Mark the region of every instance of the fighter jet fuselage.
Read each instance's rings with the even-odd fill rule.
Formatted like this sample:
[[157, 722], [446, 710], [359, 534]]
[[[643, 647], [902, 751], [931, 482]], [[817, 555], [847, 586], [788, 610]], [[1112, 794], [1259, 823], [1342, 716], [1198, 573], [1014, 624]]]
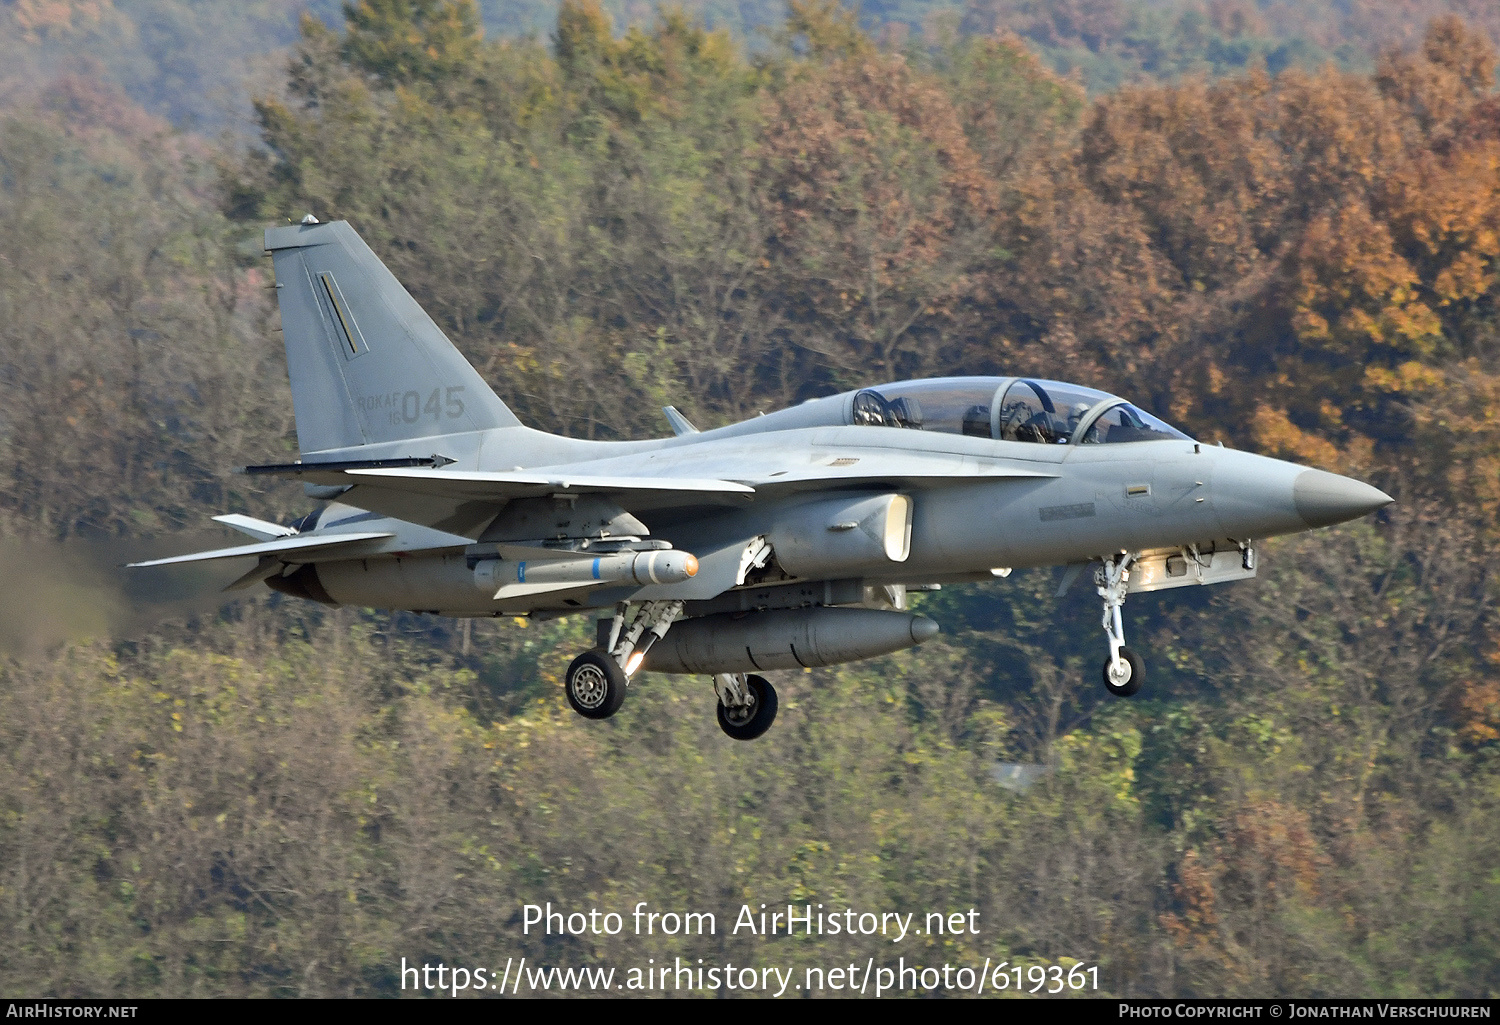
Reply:
[[[357, 485], [325, 509], [312, 534], [378, 530], [391, 536], [362, 543], [358, 561], [347, 551], [340, 561], [368, 564], [370, 554], [413, 560], [445, 541], [470, 561], [513, 556], [499, 545], [534, 543], [556, 550], [604, 550], [623, 537], [647, 537], [698, 557], [763, 536], [772, 539], [776, 573], [755, 575], [764, 580], [860, 579], [869, 585], [915, 585], [992, 578], [993, 570], [1091, 562], [1104, 554], [1198, 545], [1202, 551], [1236, 550], [1259, 539], [1306, 530], [1367, 512], [1388, 501], [1373, 488], [1321, 471], [1234, 450], [1178, 439], [1109, 445], [1043, 445], [859, 426], [777, 429], [774, 413], [760, 432], [717, 437], [711, 432], [659, 443], [591, 443], [570, 462], [527, 466], [524, 471], [550, 479], [532, 487], [538, 496], [513, 499], [509, 512], [472, 525], [430, 515], [434, 525], [416, 525], [399, 517], [412, 501], [405, 493]], [[341, 604], [405, 609], [457, 616], [512, 615], [602, 607], [665, 596], [705, 602], [741, 585], [711, 564], [686, 581], [659, 585], [628, 580], [609, 586], [579, 580], [586, 593], [490, 589], [491, 569], [461, 578], [436, 561], [429, 567], [405, 566], [406, 589], [392, 589], [395, 569], [320, 573], [329, 596]], [[731, 493], [678, 510], [666, 499], [632, 503], [635, 513], [624, 513], [587, 479], [654, 473], [665, 465], [673, 472], [752, 484], [754, 494]], [[443, 437], [444, 473], [514, 470], [482, 456], [525, 449], [531, 430], [511, 427], [481, 435]], [[893, 546], [884, 538], [891, 498], [899, 499], [900, 538]], [[606, 524], [624, 514], [650, 526]]]

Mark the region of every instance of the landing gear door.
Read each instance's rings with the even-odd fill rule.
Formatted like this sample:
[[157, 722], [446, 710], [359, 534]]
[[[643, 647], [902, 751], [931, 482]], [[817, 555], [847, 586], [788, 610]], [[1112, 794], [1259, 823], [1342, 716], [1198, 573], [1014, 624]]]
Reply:
[[1147, 592], [1192, 585], [1207, 585], [1254, 578], [1256, 574], [1256, 553], [1252, 546], [1240, 547], [1224, 541], [1223, 546], [1193, 546], [1171, 549], [1158, 549], [1144, 553], [1131, 569], [1128, 590], [1132, 593]]

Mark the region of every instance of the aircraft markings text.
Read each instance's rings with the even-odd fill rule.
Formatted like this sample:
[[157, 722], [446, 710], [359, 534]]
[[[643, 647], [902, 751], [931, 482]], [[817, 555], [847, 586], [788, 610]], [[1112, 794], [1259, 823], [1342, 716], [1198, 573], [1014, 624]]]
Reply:
[[424, 417], [430, 417], [434, 420], [461, 418], [465, 409], [461, 394], [465, 386], [457, 385], [444, 388], [435, 388], [424, 398], [421, 392], [414, 390], [362, 396], [355, 401], [359, 410], [366, 413], [387, 412], [391, 424], [414, 423]]

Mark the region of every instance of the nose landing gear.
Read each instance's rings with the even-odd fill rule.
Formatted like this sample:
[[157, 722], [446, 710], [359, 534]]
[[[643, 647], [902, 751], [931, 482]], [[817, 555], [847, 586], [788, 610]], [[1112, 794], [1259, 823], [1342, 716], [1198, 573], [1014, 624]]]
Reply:
[[1115, 556], [1104, 557], [1095, 569], [1095, 580], [1097, 592], [1103, 600], [1103, 614], [1102, 625], [1108, 637], [1111, 657], [1104, 663], [1102, 675], [1106, 689], [1115, 696], [1128, 697], [1138, 692], [1144, 680], [1144, 665], [1139, 655], [1125, 646], [1121, 612], [1128, 590], [1130, 567], [1139, 557], [1135, 554], [1123, 552]]

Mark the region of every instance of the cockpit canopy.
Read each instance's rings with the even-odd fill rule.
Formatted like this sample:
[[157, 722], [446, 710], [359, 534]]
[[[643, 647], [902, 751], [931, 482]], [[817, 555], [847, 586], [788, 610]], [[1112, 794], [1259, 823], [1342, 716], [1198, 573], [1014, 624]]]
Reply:
[[1190, 440], [1185, 434], [1124, 400], [1092, 389], [1056, 381], [986, 377], [970, 377], [910, 381], [864, 389], [854, 395], [851, 415], [853, 424], [925, 430], [1002, 440], [1048, 444], [1090, 444], [1164, 440]]

